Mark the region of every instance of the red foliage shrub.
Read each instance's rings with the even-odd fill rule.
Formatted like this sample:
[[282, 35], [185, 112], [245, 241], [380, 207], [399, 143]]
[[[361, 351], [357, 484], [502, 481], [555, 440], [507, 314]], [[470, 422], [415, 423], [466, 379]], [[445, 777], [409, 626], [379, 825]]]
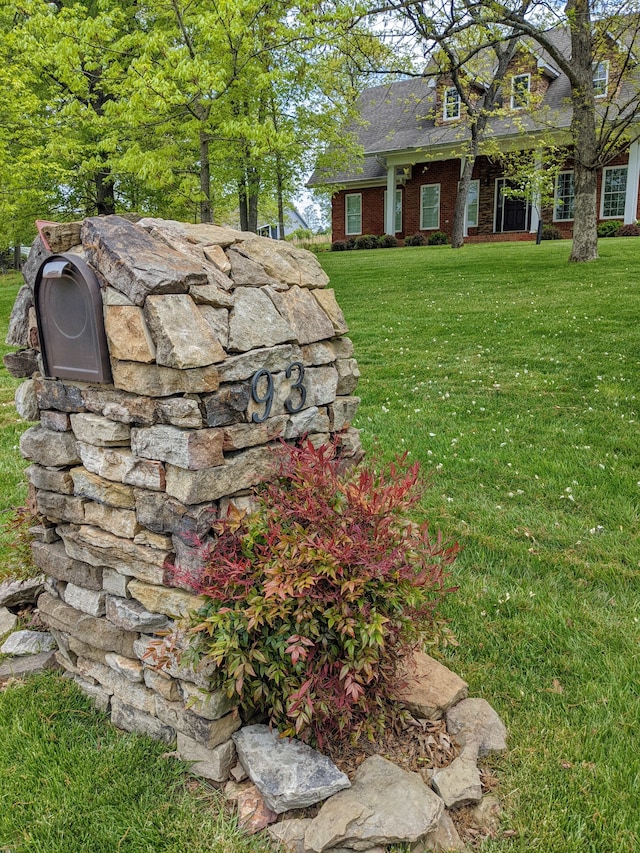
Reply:
[[421, 497], [418, 466], [399, 461], [385, 474], [363, 467], [348, 474], [340, 474], [333, 446], [314, 447], [308, 442], [301, 447], [284, 446], [281, 478], [264, 486], [259, 493], [259, 510], [251, 515], [232, 514], [216, 525], [217, 539], [209, 552], [206, 569], [200, 577], [188, 579], [193, 588], [207, 597], [207, 604], [191, 617], [189, 630], [191, 660], [205, 659], [216, 664], [212, 686], [236, 695], [244, 709], [264, 712], [279, 730], [320, 743], [327, 737], [373, 735], [393, 716], [398, 661], [433, 634], [437, 607], [445, 592], [445, 569], [455, 560], [457, 545], [445, 546], [439, 533], [432, 539], [425, 524], [411, 523], [407, 513]]

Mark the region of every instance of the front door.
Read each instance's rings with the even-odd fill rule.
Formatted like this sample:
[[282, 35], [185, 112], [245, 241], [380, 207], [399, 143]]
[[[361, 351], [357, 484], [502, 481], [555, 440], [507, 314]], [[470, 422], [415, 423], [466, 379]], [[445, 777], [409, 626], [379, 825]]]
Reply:
[[496, 196], [495, 233], [519, 231], [529, 231], [531, 218], [531, 209], [527, 200], [519, 197], [514, 197], [504, 193], [504, 188], [514, 186], [507, 178], [501, 178], [496, 180]]

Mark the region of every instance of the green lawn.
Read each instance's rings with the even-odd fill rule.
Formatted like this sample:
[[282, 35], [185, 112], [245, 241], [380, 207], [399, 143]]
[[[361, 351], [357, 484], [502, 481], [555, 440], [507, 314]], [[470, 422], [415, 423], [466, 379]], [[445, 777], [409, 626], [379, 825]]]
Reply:
[[223, 807], [221, 793], [189, 781], [182, 763], [165, 754], [166, 747], [149, 739], [118, 731], [93, 709], [71, 682], [46, 673], [0, 693], [0, 850], [4, 853], [199, 853], [265, 853], [269, 849], [263, 838], [245, 838]]
[[[20, 434], [25, 429], [25, 424], [16, 413], [13, 401], [14, 390], [20, 382], [9, 375], [2, 364], [0, 367], [0, 483], [2, 483], [2, 496], [0, 500], [0, 510], [14, 505], [24, 499], [26, 492], [22, 479], [23, 464], [17, 448]], [[0, 357], [14, 349], [5, 345], [5, 340], [9, 314], [22, 280], [18, 273], [11, 275], [0, 275]]]
[[454, 575], [460, 591], [449, 601], [447, 612], [460, 646], [442, 651], [443, 659], [469, 681], [471, 694], [486, 697], [504, 718], [511, 735], [511, 752], [497, 763], [506, 810], [505, 827], [517, 832], [516, 837], [486, 844], [489, 851], [637, 851], [640, 847], [640, 769], [633, 746], [640, 724], [638, 639], [640, 611], [640, 458], [638, 432], [640, 385], [640, 240], [601, 240], [601, 260], [588, 266], [567, 265], [568, 243], [480, 245], [459, 250], [439, 247], [332, 254], [321, 257], [349, 323], [361, 372], [362, 403], [357, 420], [365, 447], [390, 457], [401, 450], [420, 460], [433, 483], [423, 502], [427, 517], [463, 547]]
[[[6, 568], [12, 565], [12, 547], [11, 536], [5, 528], [10, 519], [12, 508], [24, 503], [26, 495], [26, 486], [23, 474], [25, 463], [20, 455], [18, 447], [20, 435], [28, 424], [21, 420], [15, 409], [13, 397], [15, 388], [21, 383], [9, 375], [0, 361], [0, 580], [5, 573]], [[20, 274], [0, 275], [0, 357], [14, 349], [5, 345], [5, 340], [9, 315], [22, 280]]]
[[[448, 600], [447, 615], [460, 645], [434, 651], [469, 682], [471, 695], [484, 696], [502, 716], [510, 731], [511, 751], [494, 762], [505, 807], [504, 827], [516, 834], [484, 844], [483, 851], [543, 851], [547, 853], [635, 853], [640, 847], [640, 773], [635, 744], [640, 723], [638, 643], [640, 611], [638, 396], [640, 392], [640, 239], [601, 240], [601, 260], [587, 266], [568, 265], [568, 243], [478, 245], [453, 252], [448, 246], [321, 254], [347, 319], [362, 375], [359, 391], [363, 401], [356, 421], [367, 451], [389, 458], [402, 451], [421, 461], [433, 485], [424, 498], [424, 512], [434, 525], [463, 546], [453, 577], [460, 590]], [[11, 389], [17, 384], [3, 373], [0, 385], [0, 470], [5, 508], [21, 498], [17, 419], [11, 405]], [[18, 285], [0, 278], [0, 310], [5, 317]], [[15, 846], [15, 851], [57, 850], [42, 840]], [[86, 762], [96, 749], [93, 722], [87, 722]], [[153, 839], [121, 846], [134, 852], [153, 849]], [[176, 819], [187, 850], [191, 831]], [[16, 763], [4, 755], [0, 778]], [[229, 853], [243, 849], [228, 841]]]

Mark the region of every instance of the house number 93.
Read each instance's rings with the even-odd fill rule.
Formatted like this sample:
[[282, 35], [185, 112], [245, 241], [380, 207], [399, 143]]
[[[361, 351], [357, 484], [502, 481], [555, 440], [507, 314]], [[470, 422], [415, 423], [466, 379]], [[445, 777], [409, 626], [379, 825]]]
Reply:
[[[261, 415], [256, 412], [252, 414], [252, 422], [259, 423], [263, 422], [270, 416], [274, 398], [274, 383], [272, 373], [265, 368], [261, 368], [253, 375], [251, 385], [251, 395], [254, 402], [265, 407]], [[296, 379], [290, 383], [295, 396], [286, 398], [284, 405], [287, 412], [294, 415], [303, 408], [306, 401], [307, 392], [304, 383], [304, 366], [300, 361], [290, 363], [285, 372], [286, 379]], [[298, 400], [296, 405], [296, 396]]]

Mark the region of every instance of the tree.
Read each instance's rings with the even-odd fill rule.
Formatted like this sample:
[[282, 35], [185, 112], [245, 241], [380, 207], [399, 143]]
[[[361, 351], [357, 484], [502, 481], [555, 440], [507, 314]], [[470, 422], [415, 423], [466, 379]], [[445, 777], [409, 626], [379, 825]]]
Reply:
[[321, 142], [331, 137], [345, 112], [344, 104], [352, 102], [341, 68], [334, 62], [339, 40], [335, 32], [318, 26], [314, 3], [293, 5], [285, 0], [219, 0], [212, 4], [168, 0], [145, 7], [137, 54], [129, 69], [127, 100], [123, 103], [122, 121], [137, 129], [133, 143], [119, 161], [122, 169], [141, 176], [147, 185], [165, 192], [175, 206], [181, 205], [204, 221], [213, 218], [215, 201], [217, 217], [238, 213], [242, 230], [256, 230], [260, 198], [276, 200], [282, 229], [285, 203], [294, 195], [295, 186]]
[[[507, 41], [478, 21], [478, 25], [470, 31], [471, 39], [465, 38], [463, 33], [457, 29], [455, 19], [450, 19], [450, 26], [445, 26], [441, 36], [434, 40], [444, 61], [438, 63], [440, 73], [449, 74], [466, 112], [470, 138], [464, 153], [462, 174], [458, 186], [455, 204], [451, 244], [453, 249], [463, 246], [467, 202], [474, 166], [484, 140], [488, 121], [499, 110], [502, 81], [518, 45], [518, 37], [512, 35]], [[488, 51], [491, 56], [491, 64], [484, 63], [484, 78], [482, 87], [478, 87], [473, 75], [474, 59]], [[422, 31], [423, 38], [429, 37], [427, 32]], [[454, 7], [446, 7], [449, 11]]]
[[35, 232], [33, 220], [52, 204], [52, 199], [47, 191], [48, 184], [44, 181], [45, 175], [40, 162], [32, 157], [25, 140], [36, 141], [39, 136], [38, 123], [31, 126], [28, 117], [38, 111], [39, 99], [33, 95], [31, 84], [35, 83], [18, 57], [13, 36], [13, 28], [15, 21], [15, 9], [11, 15], [6, 6], [0, 12], [0, 111], [3, 117], [0, 127], [0, 252], [4, 255], [10, 247], [32, 240]]
[[57, 179], [58, 193], [65, 213], [75, 215], [116, 212], [116, 179], [112, 167], [112, 157], [118, 147], [126, 144], [126, 135], [111, 121], [111, 108], [120, 98], [120, 88], [130, 57], [127, 40], [138, 25], [136, 0], [58, 0], [54, 3], [45, 3], [40, 0], [24, 0], [12, 26], [12, 40], [25, 68], [20, 78], [27, 82], [31, 99], [29, 119], [35, 132], [29, 142], [31, 155], [49, 166]]
[[323, 141], [330, 138], [353, 91], [342, 77], [343, 67], [334, 61], [340, 50], [335, 31], [319, 33], [314, 26], [315, 0], [293, 6], [286, 0], [158, 0], [152, 4], [146, 0], [21, 0], [20, 5], [5, 4], [0, 9], [3, 124], [0, 128], [0, 227], [9, 227], [21, 210], [32, 236], [34, 218], [66, 218], [125, 210], [204, 221], [212, 221], [215, 203], [218, 216], [229, 218], [239, 210], [242, 228], [256, 230], [261, 200], [276, 199], [282, 226], [285, 203], [292, 198], [303, 173]]

